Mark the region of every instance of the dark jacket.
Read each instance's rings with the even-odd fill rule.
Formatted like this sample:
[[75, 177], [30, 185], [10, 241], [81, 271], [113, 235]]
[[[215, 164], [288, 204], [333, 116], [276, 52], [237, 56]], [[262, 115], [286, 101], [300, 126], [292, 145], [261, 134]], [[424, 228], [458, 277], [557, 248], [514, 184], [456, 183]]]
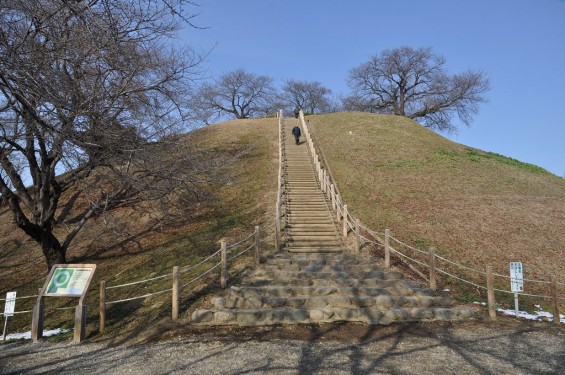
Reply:
[[300, 137], [301, 135], [301, 131], [299, 127], [297, 126], [295, 126], [292, 130], [292, 134], [296, 137]]

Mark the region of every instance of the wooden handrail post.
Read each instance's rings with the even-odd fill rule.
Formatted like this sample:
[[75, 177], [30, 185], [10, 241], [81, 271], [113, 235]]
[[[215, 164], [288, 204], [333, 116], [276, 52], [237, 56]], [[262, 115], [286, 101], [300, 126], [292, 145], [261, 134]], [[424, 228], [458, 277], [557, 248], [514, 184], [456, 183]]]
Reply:
[[436, 291], [437, 287], [436, 282], [436, 262], [435, 253], [436, 249], [434, 247], [430, 247], [429, 250], [429, 279], [430, 288], [432, 291]]
[[356, 252], [360, 252], [361, 248], [360, 228], [360, 219], [357, 218], [355, 221], [355, 228], [356, 246]]
[[336, 201], [335, 192], [335, 188], [334, 184], [331, 184], [330, 187], [331, 205], [334, 211], [336, 210]]
[[560, 320], [559, 305], [557, 289], [557, 280], [555, 276], [551, 276], [550, 279], [551, 296], [553, 305], [553, 317], [554, 323], [555, 325], [559, 325], [561, 323]]
[[384, 263], [386, 269], [390, 268], [390, 229], [385, 229], [384, 248], [385, 252], [385, 256]]
[[179, 267], [174, 265], [172, 275], [173, 280], [172, 289], [172, 318], [173, 320], [177, 320], [179, 315]]
[[486, 268], [487, 286], [487, 293], [489, 313], [490, 320], [496, 320], [496, 305], [494, 289], [494, 278], [492, 268], [489, 264]]
[[337, 221], [339, 224], [342, 220], [341, 200], [341, 196], [338, 194], [336, 194], [336, 209], [335, 207], [336, 213]]
[[99, 294], [100, 292], [99, 307], [99, 333], [103, 333], [105, 329], [106, 311], [106, 282], [107, 281], [104, 280], [100, 281], [100, 289]]
[[327, 184], [326, 186], [327, 177], [326, 179], [327, 173], [325, 169], [323, 169], [322, 174], [322, 181], [323, 179], [322, 186], [322, 191], [325, 193], [327, 190]]
[[227, 246], [226, 241], [222, 240], [221, 243], [221, 277], [220, 275], [221, 288], [225, 288], [227, 284]]
[[260, 252], [259, 248], [260, 242], [260, 228], [259, 226], [255, 226], [255, 261], [256, 265], [259, 265], [260, 263]]
[[343, 225], [343, 236], [346, 237], [347, 237], [349, 229], [348, 220], [348, 206], [345, 204], [344, 203], [343, 210], [343, 218], [344, 216]]
[[279, 204], [277, 204], [276, 211], [275, 230], [275, 239], [274, 237], [275, 243], [275, 251], [279, 252], [280, 246], [280, 227], [281, 229], [280, 220], [280, 209]]

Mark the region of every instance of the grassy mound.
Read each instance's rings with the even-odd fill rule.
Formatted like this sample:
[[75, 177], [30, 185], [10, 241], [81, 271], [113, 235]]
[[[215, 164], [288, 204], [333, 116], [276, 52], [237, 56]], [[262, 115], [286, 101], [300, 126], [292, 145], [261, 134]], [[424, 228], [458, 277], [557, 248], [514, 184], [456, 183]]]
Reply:
[[[407, 244], [424, 249], [433, 245], [441, 256], [483, 271], [488, 263], [492, 265], [495, 273], [508, 276], [509, 261], [523, 261], [525, 270], [525, 278], [549, 280], [549, 275], [555, 275], [560, 282], [565, 282], [565, 180], [538, 167], [496, 154], [486, 152], [455, 143], [406, 118], [362, 113], [340, 113], [307, 117], [315, 137], [319, 142], [345, 202], [353, 214], [369, 227], [380, 232], [387, 228], [391, 229], [392, 235]], [[538, 289], [536, 285], [526, 282], [526, 292]], [[509, 290], [509, 280], [503, 280], [501, 285]], [[482, 276], [475, 274], [475, 280], [482, 280]], [[478, 290], [468, 290], [473, 294], [478, 294]]]
[[[264, 235], [273, 221], [278, 157], [278, 119], [259, 119], [231, 121], [202, 128], [187, 135], [185, 141], [215, 155], [221, 156], [226, 161], [220, 172], [223, 176], [222, 183], [207, 188], [214, 199], [196, 202], [184, 212], [185, 220], [176, 221], [174, 225], [161, 225], [148, 207], [123, 207], [112, 212], [108, 216], [91, 220], [79, 234], [68, 251], [67, 258], [68, 263], [94, 263], [98, 265], [96, 277], [88, 296], [89, 314], [89, 332], [95, 335], [98, 328], [98, 286], [100, 280], [105, 280], [109, 286], [132, 282], [170, 273], [173, 266], [186, 266], [194, 264], [218, 250], [221, 238], [233, 242], [253, 232], [255, 225], [261, 225]], [[14, 226], [8, 208], [0, 207], [0, 295], [4, 298], [6, 291], [16, 290], [19, 296], [34, 295], [43, 284], [46, 273], [45, 263], [39, 247]], [[107, 330], [125, 339], [129, 339], [170, 316], [170, 292], [149, 298], [108, 305], [107, 318]], [[182, 301], [181, 316], [186, 318], [196, 306], [205, 300], [204, 296], [218, 287], [219, 272], [214, 271], [201, 283], [192, 284], [181, 291]], [[77, 300], [46, 299], [46, 317], [45, 328], [65, 327], [72, 328], [73, 310], [55, 310], [55, 308], [74, 306]], [[107, 300], [118, 300], [171, 288], [171, 277], [162, 280], [108, 291]], [[13, 318], [12, 331], [28, 331], [32, 314], [21, 314]], [[244, 264], [252, 262], [252, 254], [237, 259], [237, 264], [230, 266], [231, 277], [237, 277]], [[211, 266], [209, 262], [193, 272], [182, 274], [181, 285]], [[16, 311], [30, 310], [36, 299], [17, 300]], [[71, 227], [63, 221], [56, 231], [63, 233]], [[62, 201], [68, 201], [77, 192], [69, 191]], [[71, 212], [65, 216], [70, 219], [75, 215]], [[156, 329], [150, 334], [159, 334]]]

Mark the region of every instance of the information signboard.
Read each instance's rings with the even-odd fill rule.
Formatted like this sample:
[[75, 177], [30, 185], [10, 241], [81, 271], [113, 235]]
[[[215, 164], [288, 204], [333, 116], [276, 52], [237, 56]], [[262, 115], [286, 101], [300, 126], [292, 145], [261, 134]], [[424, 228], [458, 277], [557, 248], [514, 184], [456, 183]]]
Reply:
[[86, 267], [67, 265], [56, 265], [47, 284], [44, 295], [51, 297], [81, 297], [85, 292], [89, 285], [95, 269], [92, 267]]
[[514, 292], [521, 292], [524, 290], [523, 275], [523, 271], [522, 262], [510, 262], [510, 269], [511, 291]]
[[15, 291], [13, 292], [7, 292], [6, 297], [4, 312], [4, 316], [6, 317], [10, 317], [14, 315], [15, 309], [16, 297], [16, 293]]

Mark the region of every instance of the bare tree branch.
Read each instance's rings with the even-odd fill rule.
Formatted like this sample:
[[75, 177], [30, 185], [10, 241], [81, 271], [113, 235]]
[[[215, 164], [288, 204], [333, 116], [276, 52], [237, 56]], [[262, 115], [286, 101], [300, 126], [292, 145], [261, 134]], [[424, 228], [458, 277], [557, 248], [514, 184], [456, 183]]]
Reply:
[[451, 131], [455, 129], [451, 119], [455, 114], [465, 125], [470, 125], [473, 115], [478, 113], [479, 104], [487, 101], [483, 95], [489, 90], [489, 82], [484, 73], [471, 71], [451, 76], [447, 74], [444, 68], [446, 61], [442, 56], [434, 54], [431, 48], [413, 49], [409, 47], [402, 47], [392, 50], [385, 50], [379, 55], [372, 56], [369, 61], [351, 70], [348, 82], [353, 94], [344, 100], [344, 107], [350, 110], [359, 110], [380, 113], [400, 115], [420, 121], [426, 126], [440, 131]]

